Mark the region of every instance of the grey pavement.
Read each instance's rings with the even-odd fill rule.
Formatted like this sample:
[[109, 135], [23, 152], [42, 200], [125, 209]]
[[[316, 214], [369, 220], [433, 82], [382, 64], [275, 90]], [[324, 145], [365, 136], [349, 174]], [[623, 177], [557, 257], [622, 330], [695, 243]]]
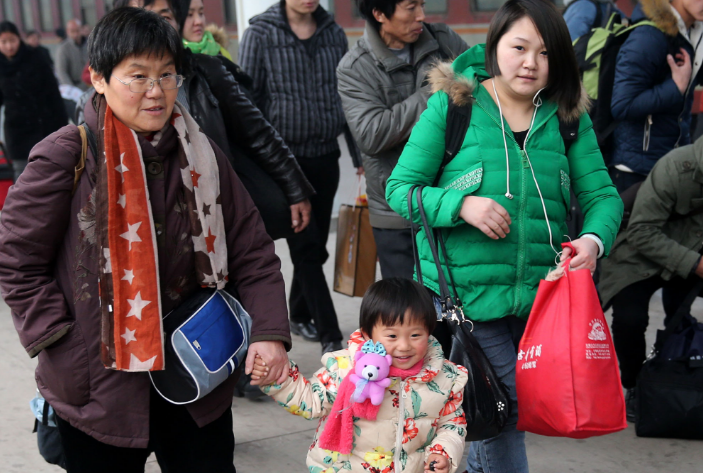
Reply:
[[[541, 473], [606, 473], [614, 472], [651, 473], [658, 472], [699, 473], [703, 471], [703, 443], [665, 439], [641, 439], [636, 437], [632, 425], [625, 431], [607, 436], [581, 440], [544, 437], [528, 434], [527, 447], [531, 471]], [[305, 457], [317, 424], [289, 414], [268, 398], [255, 401], [235, 398], [233, 402], [234, 428], [236, 441], [235, 462], [239, 473], [277, 472], [306, 473]], [[35, 391], [33, 371], [36, 362], [28, 358], [18, 341], [7, 306], [0, 302], [0, 345], [3, 355], [0, 359], [0, 371], [2, 378], [0, 385], [0, 473], [46, 473], [64, 471], [59, 468], [46, 464], [38, 454], [35, 435], [31, 433], [33, 421], [28, 405]], [[309, 376], [320, 367], [320, 345], [294, 337], [294, 347], [289, 356], [298, 362], [304, 375]], [[332, 293], [343, 333], [348, 334], [357, 328], [360, 299]], [[282, 271], [289, 286], [292, 267], [285, 242], [277, 242], [276, 249], [282, 260]], [[657, 326], [663, 322], [660, 299], [656, 295], [652, 301], [652, 321], [648, 335], [651, 342]], [[156, 473], [160, 470], [152, 457], [146, 469], [146, 473]], [[330, 284], [333, 269], [331, 261], [324, 267]], [[698, 302], [694, 308], [694, 314], [703, 314], [703, 303]], [[329, 249], [332, 255], [335, 233], [330, 235]]]

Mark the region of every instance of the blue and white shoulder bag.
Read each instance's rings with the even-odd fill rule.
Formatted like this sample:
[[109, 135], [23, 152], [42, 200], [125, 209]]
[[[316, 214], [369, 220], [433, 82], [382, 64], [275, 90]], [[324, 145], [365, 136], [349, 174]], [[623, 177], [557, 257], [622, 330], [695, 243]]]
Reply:
[[188, 404], [203, 398], [235, 372], [245, 361], [250, 339], [252, 321], [249, 315], [235, 298], [225, 291], [205, 288], [199, 290], [177, 308], [165, 316], [163, 320], [165, 347], [165, 370], [149, 372], [152, 383], [159, 394], [168, 401], [174, 404]]

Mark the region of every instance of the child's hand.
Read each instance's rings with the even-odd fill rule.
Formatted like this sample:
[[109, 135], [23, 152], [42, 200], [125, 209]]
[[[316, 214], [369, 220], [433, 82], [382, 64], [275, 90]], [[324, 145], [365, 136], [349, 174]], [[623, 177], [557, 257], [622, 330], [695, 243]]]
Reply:
[[[445, 473], [449, 473], [450, 468], [450, 464], [448, 460], [445, 456], [438, 454], [430, 454], [425, 465], [424, 471], [426, 472]], [[430, 467], [432, 464], [433, 468]]]
[[260, 356], [257, 354], [254, 361], [254, 366], [251, 373], [252, 385], [257, 385], [260, 383], [257, 381], [264, 379], [269, 373], [269, 368]]

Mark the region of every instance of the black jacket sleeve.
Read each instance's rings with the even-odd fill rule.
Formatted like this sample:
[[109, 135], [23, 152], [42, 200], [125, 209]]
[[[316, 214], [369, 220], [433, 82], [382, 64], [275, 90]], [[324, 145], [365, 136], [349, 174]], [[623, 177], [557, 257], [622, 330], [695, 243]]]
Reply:
[[278, 133], [264, 117], [262, 113], [247, 97], [238, 83], [217, 57], [195, 54], [196, 66], [207, 80], [209, 87], [219, 102], [220, 110], [224, 119], [229, 139], [248, 151], [248, 155], [270, 175], [283, 190], [290, 204], [298, 203], [312, 196], [315, 192], [305, 176], [292, 153]]

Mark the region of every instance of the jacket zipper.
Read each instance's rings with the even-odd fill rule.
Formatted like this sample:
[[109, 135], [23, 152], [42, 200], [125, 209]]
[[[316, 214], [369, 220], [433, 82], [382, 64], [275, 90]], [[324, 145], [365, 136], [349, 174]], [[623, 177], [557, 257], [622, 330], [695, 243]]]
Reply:
[[[527, 207], [526, 185], [525, 181], [526, 171], [524, 170], [530, 168], [529, 158], [527, 154], [527, 143], [532, 136], [532, 132], [537, 111], [541, 104], [535, 107], [535, 116], [534, 114], [525, 138], [525, 143], [521, 146], [525, 149], [520, 149], [520, 145], [512, 134], [510, 138], [514, 144], [520, 158], [522, 165], [520, 168], [520, 190], [521, 194], [518, 227], [518, 256], [517, 275], [515, 283], [515, 302], [512, 312], [516, 314], [520, 303], [520, 294], [522, 290], [522, 281], [525, 275], [525, 229], [524, 225], [525, 217], [525, 211]], [[501, 126], [498, 122], [477, 100], [476, 102], [481, 109], [491, 118], [496, 125]], [[549, 225], [548, 219], [546, 224]]]
[[[651, 129], [653, 122], [652, 116], [651, 114], [646, 117], [645, 124], [643, 140], [643, 151], [648, 151], [650, 142]], [[678, 144], [678, 139], [677, 142]]]
[[394, 471], [398, 472], [402, 471], [402, 467], [400, 467], [400, 453], [402, 450], [402, 445], [403, 431], [405, 422], [405, 418], [404, 414], [405, 410], [405, 399], [407, 399], [407, 394], [405, 390], [406, 381], [401, 381], [400, 387], [401, 397], [400, 395], [399, 409], [398, 424], [396, 436], [396, 443], [394, 455]]
[[[524, 225], [527, 198], [526, 197], [526, 169], [529, 167], [524, 150], [520, 150], [519, 154], [521, 158], [521, 199], [519, 213], [519, 219], [518, 223], [519, 227], [518, 246], [518, 261], [514, 306], [512, 313], [516, 314], [520, 303], [520, 297], [524, 274], [524, 266], [525, 262], [524, 253], [525, 248]], [[528, 142], [526, 138], [525, 144]]]
[[[526, 190], [526, 173], [525, 169], [530, 167], [526, 157], [526, 152], [522, 150], [512, 134], [509, 137], [514, 144], [521, 158], [521, 170], [520, 174], [521, 180], [521, 198], [519, 211], [518, 232], [518, 258], [517, 275], [515, 289], [515, 295], [514, 306], [512, 312], [516, 313], [520, 303], [521, 288], [524, 276], [524, 265], [525, 261], [524, 254], [525, 239], [524, 234], [524, 217], [527, 199], [525, 194]], [[491, 118], [498, 127], [502, 127], [499, 122], [482, 106], [478, 100], [475, 103]], [[526, 148], [534, 123], [531, 123], [523, 147]]]

